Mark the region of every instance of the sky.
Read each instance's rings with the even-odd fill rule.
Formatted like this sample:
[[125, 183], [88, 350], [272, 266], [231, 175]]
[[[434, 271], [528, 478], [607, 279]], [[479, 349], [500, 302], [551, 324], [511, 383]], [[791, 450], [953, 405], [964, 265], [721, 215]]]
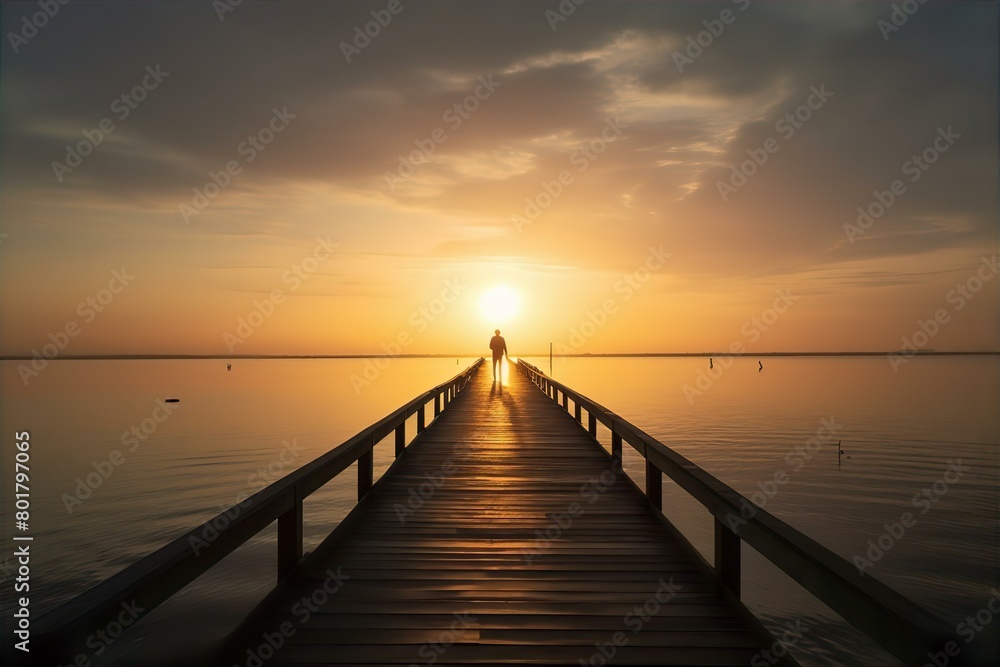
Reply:
[[76, 2], [42, 13], [39, 2], [3, 3], [0, 69], [0, 354], [481, 354], [498, 326], [513, 356], [547, 351], [588, 353], [739, 351], [997, 350], [998, 12], [995, 2], [912, 5], [908, 15], [886, 3], [717, 3], [337, 2]]

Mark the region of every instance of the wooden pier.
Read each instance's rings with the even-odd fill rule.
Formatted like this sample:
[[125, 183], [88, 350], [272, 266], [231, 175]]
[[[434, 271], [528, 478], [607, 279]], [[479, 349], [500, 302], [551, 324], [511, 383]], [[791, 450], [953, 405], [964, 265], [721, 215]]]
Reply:
[[[235, 632], [214, 665], [411, 665], [415, 664], [716, 665], [795, 664], [786, 654], [775, 657], [775, 640], [740, 602], [740, 544], [745, 541], [904, 662], [918, 662], [929, 651], [942, 651], [949, 637], [943, 622], [762, 510], [739, 522], [742, 496], [625, 420], [522, 362], [500, 385], [480, 363], [422, 395], [337, 448], [256, 494], [209, 545], [195, 549], [202, 525], [39, 620], [53, 659], [71, 661], [85, 635], [109, 620], [129, 599], [150, 610], [274, 521], [278, 522], [278, 584]], [[357, 461], [359, 504], [313, 553], [302, 555], [302, 500]], [[716, 521], [715, 564], [706, 563], [660, 512], [664, 472], [709, 509]], [[641, 492], [620, 467], [622, 443], [632, 445], [646, 460], [646, 490]], [[397, 461], [376, 484], [372, 483], [373, 448], [384, 440], [394, 444]], [[598, 423], [608, 428], [610, 455], [596, 439]], [[416, 414], [416, 435], [409, 443], [405, 425]]]

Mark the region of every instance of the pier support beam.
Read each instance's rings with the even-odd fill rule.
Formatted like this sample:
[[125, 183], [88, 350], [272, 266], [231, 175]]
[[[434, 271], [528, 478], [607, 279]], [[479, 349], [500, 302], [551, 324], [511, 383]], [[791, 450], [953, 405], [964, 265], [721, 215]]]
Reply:
[[294, 497], [294, 503], [293, 507], [279, 516], [278, 521], [278, 556], [277, 575], [279, 580], [289, 572], [301, 560], [303, 553], [303, 514], [302, 491], [301, 486], [296, 486], [293, 491]]
[[715, 518], [715, 566], [716, 574], [725, 586], [738, 598], [740, 597], [741, 577], [741, 539], [719, 520]]
[[406, 423], [405, 419], [395, 428], [395, 456], [398, 457], [405, 451], [405, 427]]
[[373, 464], [374, 436], [372, 436], [371, 447], [363, 454], [358, 459], [358, 500], [360, 501], [367, 493], [371, 488], [373, 484]]
[[646, 463], [646, 494], [649, 500], [657, 509], [662, 511], [662, 472], [651, 462], [647, 458]]

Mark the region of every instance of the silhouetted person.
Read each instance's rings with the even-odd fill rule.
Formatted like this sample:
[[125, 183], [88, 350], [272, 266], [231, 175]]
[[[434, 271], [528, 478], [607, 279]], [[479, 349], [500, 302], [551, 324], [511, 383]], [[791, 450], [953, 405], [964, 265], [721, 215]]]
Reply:
[[502, 381], [502, 369], [500, 366], [502, 359], [507, 353], [507, 348], [504, 338], [500, 336], [500, 330], [496, 329], [494, 337], [490, 341], [490, 347], [492, 351], [493, 365], [493, 380], [497, 381], [498, 369], [500, 370], [500, 378]]
[[711, 370], [713, 367], [713, 360], [714, 359], [710, 358], [710, 364], [709, 366]]

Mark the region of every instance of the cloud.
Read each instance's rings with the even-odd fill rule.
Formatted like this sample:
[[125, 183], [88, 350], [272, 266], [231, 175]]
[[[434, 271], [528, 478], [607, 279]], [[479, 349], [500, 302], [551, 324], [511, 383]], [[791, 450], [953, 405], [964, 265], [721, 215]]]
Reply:
[[[414, 255], [456, 261], [515, 256], [538, 266], [600, 271], [628, 269], [649, 245], [668, 245], [676, 274], [732, 281], [781, 266], [791, 275], [811, 266], [833, 266], [903, 257], [926, 263], [937, 253], [979, 254], [995, 242], [997, 163], [997, 7], [991, 3], [924, 6], [887, 42], [875, 24], [889, 8], [871, 3], [797, 5], [754, 3], [742, 12], [738, 3], [587, 3], [553, 31], [540, 4], [410, 3], [348, 64], [340, 48], [377, 6], [369, 3], [244, 3], [220, 22], [209, 3], [71, 3], [17, 54], [2, 58], [5, 226], [13, 230], [80, 226], [108, 214], [91, 232], [125, 234], [148, 240], [187, 238], [206, 244], [251, 244], [263, 237], [289, 246], [320, 231], [339, 230], [366, 252], [391, 238], [407, 239]], [[940, 127], [962, 135], [862, 237], [848, 244], [844, 227], [901, 173], [903, 164], [932, 144]], [[193, 224], [185, 227], [177, 209], [235, 159], [242, 170]], [[60, 184], [51, 166], [107, 116], [116, 127]], [[511, 219], [565, 170], [574, 181], [520, 234]], [[140, 83], [148, 66], [159, 66], [170, 75], [123, 119], [112, 112], [114, 101]], [[724, 201], [718, 185], [772, 137], [781, 147]], [[288, 110], [295, 118], [250, 162], [239, 147], [266, 128], [275, 108]], [[735, 18], [681, 72], [675, 59], [726, 8]], [[835, 93], [789, 136], [775, 125], [802, 105], [818, 85]], [[606, 122], [616, 117], [628, 127], [582, 168], [573, 155], [600, 139]], [[499, 85], [456, 125], [447, 114], [476, 92], [482, 77], [493, 77]], [[390, 178], [437, 130], [446, 136], [403, 179]], [[9, 2], [0, 7], [5, 25], [16, 25], [28, 7]]]

